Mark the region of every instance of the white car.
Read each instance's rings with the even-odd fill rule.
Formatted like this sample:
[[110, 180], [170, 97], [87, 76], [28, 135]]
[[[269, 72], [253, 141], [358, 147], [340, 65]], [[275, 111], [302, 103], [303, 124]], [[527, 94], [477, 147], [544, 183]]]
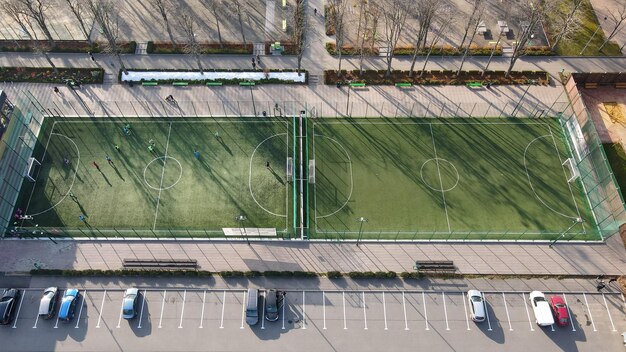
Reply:
[[484, 302], [481, 291], [476, 290], [469, 290], [467, 293], [467, 298], [469, 302], [471, 315], [470, 313], [471, 319], [475, 322], [483, 322], [486, 317]]
[[539, 291], [534, 291], [530, 293], [529, 299], [535, 316], [536, 322], [539, 326], [549, 326], [555, 323], [550, 306], [543, 293]]
[[55, 314], [55, 309], [58, 297], [58, 287], [50, 287], [45, 289], [40, 301], [39, 312], [39, 316], [45, 319], [51, 319]]

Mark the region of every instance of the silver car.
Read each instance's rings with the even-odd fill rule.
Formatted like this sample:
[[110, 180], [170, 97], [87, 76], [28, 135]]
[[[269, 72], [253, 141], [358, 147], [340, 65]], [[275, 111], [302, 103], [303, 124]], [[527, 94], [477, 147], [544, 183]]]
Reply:
[[482, 322], [486, 319], [485, 307], [483, 297], [481, 292], [477, 290], [469, 290], [467, 293], [467, 297], [469, 302], [471, 315], [470, 313], [471, 319], [475, 322]]
[[57, 287], [50, 287], [45, 289], [42, 297], [40, 301], [39, 310], [39, 316], [45, 319], [51, 319], [55, 314], [55, 310], [59, 292]]
[[122, 310], [123, 318], [129, 320], [127, 319], [131, 319], [136, 318], [137, 312], [138, 290], [137, 288], [130, 288], [125, 291], [125, 294], [123, 300]]

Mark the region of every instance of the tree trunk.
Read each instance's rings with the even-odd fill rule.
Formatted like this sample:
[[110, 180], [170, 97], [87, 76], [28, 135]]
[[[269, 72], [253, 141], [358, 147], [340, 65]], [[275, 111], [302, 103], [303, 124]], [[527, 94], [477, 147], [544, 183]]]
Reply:
[[242, 20], [241, 13], [239, 5], [237, 10], [238, 14], [238, 18], [240, 26], [240, 28], [244, 45], [244, 46], [246, 45], [246, 41], [243, 24]]
[[53, 70], [57, 75], [59, 72], [57, 68], [53, 62], [52, 61], [48, 54], [49, 53], [44, 50], [43, 49], [42, 53], [46, 59], [47, 61], [53, 69]]
[[166, 29], [174, 50], [178, 49], [175, 41], [174, 38], [169, 21], [167, 17], [166, 13], [163, 12], [161, 13], [166, 26]]
[[482, 72], [481, 76], [484, 76], [491, 62], [495, 52], [501, 40], [502, 36], [502, 32], [501, 30], [497, 41], [494, 47], [491, 51], [490, 56], [487, 63]]
[[203, 67], [200, 59], [200, 55], [198, 53], [194, 53], [194, 55], [196, 59], [197, 64], [201, 74], [203, 74]]
[[505, 78], [508, 78], [516, 62], [519, 57], [514, 55], [511, 59], [510, 62], [510, 64], [505, 74]]
[[214, 8], [213, 11], [214, 16], [216, 20], [218, 37], [218, 40], [220, 44], [220, 48], [223, 48], [223, 43], [221, 35], [220, 22], [220, 20], [216, 10], [216, 8]]

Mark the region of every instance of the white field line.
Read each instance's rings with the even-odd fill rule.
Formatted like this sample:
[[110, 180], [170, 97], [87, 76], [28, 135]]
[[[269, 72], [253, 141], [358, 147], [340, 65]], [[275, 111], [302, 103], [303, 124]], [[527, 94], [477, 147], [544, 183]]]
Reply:
[[605, 307], [607, 311], [608, 316], [612, 327], [612, 331], [614, 332], [618, 330], [615, 329], [615, 326], [612, 317], [610, 313], [606, 299], [604, 293], [602, 293], [602, 297], [604, 302]]
[[[290, 215], [289, 206], [289, 194], [290, 184], [289, 180], [286, 179], [285, 186], [285, 215], [286, 213], [285, 220], [285, 228], [289, 228], [289, 213]], [[287, 132], [285, 133], [286, 137], [286, 145], [285, 162], [286, 166], [286, 162], [289, 157], [289, 126], [287, 123]], [[285, 171], [285, 176], [286, 174], [286, 169]], [[294, 139], [294, 143], [295, 145], [295, 141]]]
[[242, 307], [241, 324], [240, 329], [244, 329], [245, 312], [246, 304], [246, 296], [247, 292], [245, 290], [243, 293]]
[[139, 329], [141, 328], [141, 324], [144, 310], [146, 298], [146, 291], [144, 288], [144, 292], [142, 298], [142, 305], [141, 307], [139, 321], [137, 327]]
[[306, 310], [305, 299], [305, 291], [303, 291], [302, 294], [302, 300], [303, 298], [302, 307], [302, 329], [306, 329], [306, 315], [305, 308]]
[[466, 293], [463, 293], [463, 300], [465, 317], [468, 331], [471, 330], [470, 328], [468, 315], [470, 314], [468, 312], [467, 309], [466, 299], [468, 298], [466, 295]]
[[405, 325], [405, 330], [409, 330], [407, 317], [406, 308], [405, 297], [405, 293], [403, 290], [402, 294], [403, 306], [404, 315]]
[[16, 325], [21, 311], [21, 307], [26, 297], [27, 291], [24, 291], [24, 293], [20, 298], [20, 302], [16, 315], [14, 319], [14, 323], [12, 327], [12, 328], [16, 328]]
[[364, 330], [368, 330], [367, 321], [366, 305], [365, 300], [365, 294], [363, 290], [362, 292], [362, 301], [364, 320]]
[[424, 310], [425, 324], [425, 330], [430, 330], [429, 327], [427, 313], [425, 297], [425, 294], [422, 290], [422, 297]]
[[[42, 162], [45, 158], [47, 154], [50, 141], [53, 134], [53, 132], [56, 126], [57, 121], [54, 121], [53, 125], [52, 126], [50, 135], [46, 144], [42, 158]], [[28, 211], [32, 197], [36, 188], [37, 181], [38, 177], [37, 177], [34, 184], [32, 189], [25, 209], [25, 213], [29, 215]], [[39, 175], [38, 173], [37, 176]]]
[[326, 124], [331, 125], [335, 124], [346, 125], [363, 125], [367, 124], [376, 125], [388, 125], [392, 124], [397, 125], [439, 125], [548, 125], [544, 122], [521, 122], [517, 123], [513, 122], [452, 122], [430, 122], [395, 122], [391, 123], [387, 122], [363, 121], [355, 122], [352, 121], [348, 123], [344, 122], [330, 122], [326, 121], [322, 122], [319, 121], [315, 123], [323, 125]]
[[[322, 135], [316, 135], [319, 137], [328, 139], [337, 144], [344, 152], [347, 158], [350, 172], [350, 191], [345, 201], [338, 209], [331, 213], [322, 215], [316, 215], [316, 219], [321, 218], [329, 217], [335, 214], [343, 209], [349, 202], [353, 193], [354, 188], [352, 160], [348, 152], [344, 146], [340, 142], [333, 138]], [[314, 137], [315, 139], [315, 134]]]
[[[252, 174], [253, 162], [254, 156], [257, 151], [259, 147], [267, 141], [275, 137], [283, 135], [282, 133], [270, 136], [266, 138], [257, 145], [252, 152], [249, 161], [248, 189], [252, 198], [257, 205], [259, 207], [266, 212], [272, 215], [279, 217], [286, 217], [288, 220], [288, 211], [285, 215], [275, 213], [267, 209], [260, 204], [256, 198], [252, 189]], [[288, 138], [288, 133], [285, 133], [287, 136]], [[290, 183], [286, 182], [288, 186], [288, 184]]]
[[226, 291], [223, 291], [222, 307], [221, 314], [220, 329], [223, 329], [224, 327], [223, 322], [224, 324], [224, 317], [225, 303]]
[[503, 303], [506, 311], [507, 319], [509, 326], [509, 331], [513, 331], [513, 330], [510, 317], [506, 300], [504, 291], [502, 293]]
[[166, 290], [164, 290], [163, 294], [162, 305], [160, 315], [159, 323], [158, 328], [161, 328], [162, 326], [162, 320], [164, 308], [164, 306], [166, 298]]
[[567, 311], [570, 318], [570, 322], [572, 329], [573, 332], [577, 331], [576, 330], [574, 326], [574, 322], [573, 321], [571, 312], [569, 308], [569, 303], [568, 305], [567, 299], [565, 293], [562, 293], [566, 306]]
[[327, 329], [326, 324], [326, 307], [325, 300], [326, 300], [325, 296], [325, 292], [323, 290], [322, 294], [323, 312], [323, 330], [325, 330]]
[[158, 212], [160, 204], [160, 200], [162, 189], [165, 170], [167, 159], [167, 154], [170, 140], [172, 125], [170, 122], [164, 155], [162, 172], [159, 189], [157, 200], [157, 203], [155, 212], [155, 216], [153, 226], [153, 230], [157, 229], [156, 228], [156, 224], [158, 217]]
[[482, 294], [483, 298], [483, 302], [487, 319], [488, 325], [488, 331], [492, 331], [492, 327], [490, 323], [489, 313], [486, 299], [484, 293]]
[[83, 308], [84, 304], [84, 303], [86, 299], [87, 290], [86, 289], [83, 293], [81, 303], [80, 309], [79, 310], [79, 314], [76, 323], [75, 328], [79, 328], [79, 324], [82, 313]]
[[387, 317], [386, 308], [385, 293], [383, 290], [382, 296], [383, 304], [384, 322], [384, 330], [388, 330]]
[[592, 315], [585, 293], [583, 293], [583, 295], [585, 302], [587, 310], [589, 314], [590, 320], [591, 320], [594, 332], [598, 331], [597, 330], [595, 326], [595, 324]]
[[524, 304], [526, 311], [531, 331], [534, 331], [534, 329], [530, 316], [528, 308], [528, 304], [525, 297], [525, 293], [522, 293], [523, 297]]
[[178, 328], [182, 328], [182, 324], [184, 315], [185, 304], [186, 300], [186, 291], [187, 293], [186, 289], [184, 292], [182, 305], [179, 326]]
[[[103, 296], [99, 312], [98, 320], [97, 323], [96, 328], [100, 328], [101, 317], [102, 317], [103, 308], [106, 296], [106, 288], [103, 293]], [[58, 319], [57, 320], [58, 322]]]
[[440, 187], [442, 195], [446, 217], [448, 228], [448, 232], [452, 233], [451, 232], [451, 228], [450, 223], [445, 195], [445, 191], [443, 187], [443, 181], [441, 175], [440, 169], [439, 160], [437, 156], [436, 144], [435, 143], [434, 134], [432, 129], [432, 125], [431, 123], [430, 128], [430, 129], [432, 141], [434, 152], [435, 159], [437, 167], [437, 170], [440, 182]]
[[449, 325], [448, 319], [447, 310], [445, 299], [445, 292], [442, 292], [442, 299], [444, 308], [444, 312], [446, 323], [446, 330], [450, 330]]
[[201, 315], [200, 323], [199, 328], [203, 328], [203, 322], [204, 318], [205, 306], [206, 290], [203, 290], [202, 306]]

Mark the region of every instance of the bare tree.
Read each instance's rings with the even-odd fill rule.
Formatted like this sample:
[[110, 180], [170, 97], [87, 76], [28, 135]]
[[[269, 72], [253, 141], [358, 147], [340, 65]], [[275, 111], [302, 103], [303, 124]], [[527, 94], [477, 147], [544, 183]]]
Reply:
[[232, 9], [231, 10], [231, 15], [233, 11], [235, 14], [236, 12], [238, 23], [239, 21], [240, 30], [242, 37], [242, 38], [244, 45], [246, 45], [246, 41], [244, 23], [243, 19], [245, 18], [245, 13], [243, 13], [245, 10], [244, 6], [241, 1], [242, 0], [231, 0], [227, 3], [231, 4]]
[[[420, 73], [420, 77], [424, 77], [423, 76], [426, 70], [426, 67], [433, 50], [440, 40], [450, 24], [455, 20], [451, 7], [445, 6], [439, 11], [439, 15], [435, 18], [436, 22], [432, 29], [434, 33], [433, 34], [423, 65], [422, 69]], [[413, 72], [414, 71], [410, 71], [409, 76], [412, 76]]]
[[50, 2], [45, 0], [16, 0], [21, 6], [24, 15], [27, 16], [36, 22], [38, 26], [42, 31], [51, 45], [55, 43], [49, 30], [46, 22], [46, 18], [45, 11], [50, 8]]
[[503, 33], [504, 28], [501, 28], [499, 33], [498, 38], [495, 44], [491, 50], [489, 58], [484, 68], [481, 73], [481, 76], [485, 76], [484, 75], [488, 69], [488, 68], [499, 45], [501, 41], [504, 31]]
[[195, 22], [193, 16], [190, 12], [186, 11], [182, 11], [177, 15], [180, 28], [184, 34], [186, 42], [183, 48], [184, 52], [188, 54], [193, 55], [195, 59], [201, 74], [203, 74], [203, 67], [200, 58], [200, 45], [196, 39], [195, 26]]
[[471, 34], [468, 45], [466, 46], [458, 69], [456, 75], [460, 75], [465, 61], [469, 52], [474, 39], [479, 27], [482, 20], [482, 17], [484, 13], [484, 6], [480, 5], [478, 10], [474, 13], [474, 25], [471, 30]]
[[91, 44], [90, 31], [88, 31], [85, 22], [85, 13], [87, 5], [85, 0], [65, 0], [66, 4], [67, 4], [77, 20], [78, 21], [82, 31], [85, 36], [87, 41]]
[[117, 11], [116, 4], [111, 1], [113, 0], [89, 0], [89, 7], [95, 21], [100, 28], [107, 42], [107, 43], [103, 51], [106, 53], [110, 53], [116, 57], [124, 74], [128, 74], [128, 73], [120, 54], [121, 48], [118, 42], [120, 31], [120, 20], [119, 11]]
[[370, 50], [366, 53], [371, 53], [373, 49], [375, 41], [378, 22], [379, 11], [379, 7], [373, 5], [367, 0], [361, 0], [359, 8], [359, 24], [357, 32], [357, 42], [359, 53], [359, 75], [363, 75], [364, 69], [363, 63], [366, 55], [365, 46], [368, 45]]
[[381, 11], [384, 23], [384, 36], [383, 40], [387, 47], [387, 52], [385, 56], [385, 60], [387, 64], [387, 68], [385, 77], [391, 77], [392, 61], [394, 57], [394, 51], [396, 47], [406, 23], [409, 7], [409, 0], [392, 0], [387, 4], [377, 6], [382, 6]]
[[[478, 13], [484, 11], [483, 0], [472, 0], [472, 12], [469, 18], [466, 26], [464, 32], [461, 42], [458, 48], [462, 48], [468, 35], [470, 28], [473, 24], [474, 25], [476, 21], [475, 18], [477, 14]], [[481, 16], [482, 18], [482, 13]]]
[[149, 3], [153, 6], [155, 10], [157, 10], [163, 20], [168, 34], [174, 50], [176, 50], [177, 46], [173, 35], [168, 17], [168, 13], [170, 9], [170, 4], [169, 0], [149, 0]]
[[533, 0], [519, 0], [514, 8], [517, 10], [516, 18], [520, 23], [521, 30], [513, 47], [513, 51], [505, 77], [509, 76], [516, 62], [521, 56], [525, 54], [527, 44], [534, 32], [539, 27], [544, 14], [550, 12], [553, 6], [558, 6], [558, 4], [554, 4], [549, 0], [540, 0], [533, 2]]
[[[417, 57], [420, 52], [426, 46], [428, 33], [431, 29], [431, 24], [433, 20], [437, 15], [437, 12], [441, 10], [442, 6], [442, 2], [438, 0], [418, 0], [415, 9], [415, 13], [418, 24], [418, 32], [409, 72], [409, 76], [412, 77]], [[439, 40], [440, 36], [436, 39]]]
[[338, 56], [339, 61], [338, 64], [338, 76], [341, 76], [342, 54], [343, 47], [345, 35], [344, 18], [346, 11], [348, 1], [344, 0], [327, 0], [330, 7], [331, 16], [331, 20], [335, 28], [335, 51]]
[[613, 22], [614, 26], [610, 34], [606, 38], [605, 40], [598, 49], [599, 53], [619, 31], [626, 20], [626, 4], [625, 4], [615, 12], [608, 10], [610, 19]]
[[219, 0], [203, 0], [204, 5], [213, 15], [215, 19], [216, 23], [216, 27], [218, 36], [218, 40], [220, 44], [220, 48], [223, 48], [223, 42], [221, 34], [221, 18], [222, 18], [221, 14], [223, 10], [223, 3]]
[[306, 17], [304, 12], [305, 8], [304, 0], [296, 0], [296, 7], [294, 11], [294, 27], [292, 35], [292, 39], [294, 44], [296, 48], [297, 60], [297, 67], [298, 73], [300, 76], [301, 63], [304, 51], [308, 46], [309, 42], [306, 36], [307, 22]]
[[558, 28], [558, 31], [555, 37], [554, 41], [551, 46], [551, 50], [554, 50], [561, 40], [567, 37], [576, 31], [580, 26], [582, 20], [581, 18], [580, 11], [578, 11], [584, 2], [584, 0], [572, 0], [568, 3], [571, 6], [569, 11], [564, 17], [560, 16], [554, 19], [552, 23], [553, 28]]

